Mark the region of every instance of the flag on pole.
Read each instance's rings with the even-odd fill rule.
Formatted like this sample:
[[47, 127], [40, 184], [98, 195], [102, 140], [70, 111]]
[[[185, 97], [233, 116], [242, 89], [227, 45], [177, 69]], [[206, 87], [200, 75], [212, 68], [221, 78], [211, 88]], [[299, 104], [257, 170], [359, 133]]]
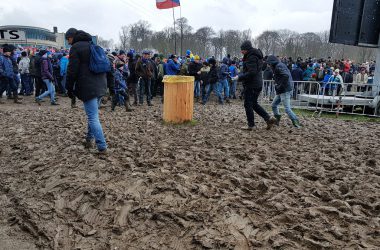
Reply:
[[168, 9], [176, 7], [179, 7], [180, 5], [180, 0], [156, 0], [156, 5], [158, 9]]

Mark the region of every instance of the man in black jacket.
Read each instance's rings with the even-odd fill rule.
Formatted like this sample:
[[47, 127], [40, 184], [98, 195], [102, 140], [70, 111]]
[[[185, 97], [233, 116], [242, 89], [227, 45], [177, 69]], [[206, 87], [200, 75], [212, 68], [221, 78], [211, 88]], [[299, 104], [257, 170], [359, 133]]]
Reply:
[[268, 57], [267, 62], [274, 70], [274, 75], [276, 95], [272, 103], [272, 109], [276, 119], [276, 124], [279, 125], [281, 117], [278, 106], [282, 102], [284, 106], [286, 112], [295, 127], [298, 128], [301, 126], [297, 117], [293, 112], [291, 108], [290, 97], [291, 99], [293, 88], [293, 82], [291, 74], [289, 70], [285, 64], [279, 61], [279, 59], [275, 56], [272, 55]]
[[224, 103], [223, 97], [219, 91], [218, 84], [218, 69], [216, 65], [217, 63], [215, 59], [214, 58], [210, 58], [208, 61], [208, 62], [210, 65], [210, 70], [207, 74], [207, 78], [206, 93], [202, 101], [202, 103], [204, 106], [207, 102], [212, 91], [217, 95], [219, 100], [219, 104], [223, 105]]
[[190, 76], [194, 76], [195, 80], [194, 85], [194, 98], [195, 96], [197, 103], [199, 100], [200, 94], [200, 90], [201, 72], [202, 64], [198, 61], [200, 60], [199, 56], [196, 55], [194, 58], [194, 61], [189, 64], [188, 68], [189, 74]]
[[270, 116], [258, 103], [258, 99], [262, 90], [263, 80], [262, 76], [263, 60], [263, 55], [261, 51], [262, 50], [254, 49], [250, 41], [244, 41], [241, 46], [241, 51], [244, 56], [243, 59], [243, 71], [234, 79], [242, 82], [244, 87], [244, 105], [247, 117], [248, 127], [244, 127], [243, 129], [248, 130], [253, 130], [255, 127], [254, 115], [254, 111], [260, 116], [264, 119], [267, 124], [267, 130], [271, 129], [276, 122], [276, 119]]
[[66, 32], [65, 37], [69, 44], [72, 45], [69, 56], [69, 61], [67, 73], [67, 87], [68, 95], [71, 99], [75, 96], [84, 102], [84, 107], [88, 120], [88, 129], [85, 146], [87, 148], [91, 147], [93, 138], [95, 140], [99, 153], [106, 153], [107, 147], [99, 117], [98, 108], [98, 99], [106, 94], [107, 82], [106, 73], [95, 74], [89, 70], [90, 54], [90, 44], [93, 38], [89, 34], [83, 31], [71, 28]]

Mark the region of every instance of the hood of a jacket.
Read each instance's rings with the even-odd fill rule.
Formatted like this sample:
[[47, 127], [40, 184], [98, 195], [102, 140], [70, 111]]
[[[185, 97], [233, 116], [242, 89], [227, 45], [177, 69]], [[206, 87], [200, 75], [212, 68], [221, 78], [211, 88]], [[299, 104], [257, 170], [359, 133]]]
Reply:
[[271, 55], [269, 56], [268, 57], [266, 62], [271, 65], [273, 66], [277, 65], [280, 61], [279, 60], [276, 56]]
[[248, 54], [245, 56], [249, 57], [248, 56], [253, 54], [255, 56], [260, 59], [263, 59], [264, 57], [262, 51], [258, 49], [254, 48], [250, 48], [248, 51]]
[[81, 30], [78, 30], [74, 37], [73, 42], [74, 45], [76, 42], [83, 41], [88, 41], [86, 42], [92, 41], [92, 39], [91, 35]]

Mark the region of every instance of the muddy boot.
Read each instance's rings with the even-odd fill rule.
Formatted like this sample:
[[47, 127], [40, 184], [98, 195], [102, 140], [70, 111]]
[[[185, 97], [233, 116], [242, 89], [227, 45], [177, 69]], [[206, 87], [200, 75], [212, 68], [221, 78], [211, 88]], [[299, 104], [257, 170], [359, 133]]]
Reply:
[[5, 104], [5, 101], [4, 103], [0, 97], [0, 104]]
[[76, 101], [75, 97], [71, 99], [71, 108], [76, 108], [77, 106], [76, 105]]
[[247, 131], [251, 131], [256, 130], [256, 126], [244, 126], [246, 127], [242, 127], [241, 130]]
[[40, 100], [37, 96], [35, 99], [35, 101], [40, 107], [41, 105], [41, 98]]
[[83, 144], [83, 145], [85, 149], [89, 149], [93, 147], [93, 141], [91, 140], [86, 139], [84, 143]]
[[126, 103], [125, 101], [125, 107], [127, 112], [132, 112], [133, 110], [132, 106], [130, 104], [128, 100]]
[[14, 103], [19, 104], [23, 103], [21, 102], [22, 98], [19, 98], [18, 95], [14, 95]]
[[111, 103], [111, 111], [115, 111], [116, 104], [114, 100], [112, 100]]
[[130, 103], [130, 99], [128, 95], [127, 96], [127, 97], [124, 104], [125, 104], [125, 108], [127, 112], [132, 112], [133, 110], [133, 109]]
[[292, 123], [295, 128], [301, 128], [302, 127], [299, 121], [297, 120], [292, 120]]
[[276, 123], [277, 127], [278, 126], [280, 125], [281, 115], [275, 115]]
[[276, 118], [272, 117], [266, 122], [267, 124], [267, 128], [265, 129], [270, 130], [272, 127], [273, 129], [273, 127], [276, 123], [277, 122]]

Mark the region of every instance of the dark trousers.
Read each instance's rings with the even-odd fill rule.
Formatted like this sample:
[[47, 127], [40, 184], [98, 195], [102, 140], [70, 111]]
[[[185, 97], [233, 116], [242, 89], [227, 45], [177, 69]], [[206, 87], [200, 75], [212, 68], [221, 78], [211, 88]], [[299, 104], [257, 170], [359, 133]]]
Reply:
[[32, 91], [31, 86], [31, 78], [29, 74], [27, 73], [23, 74], [21, 74], [21, 83], [22, 87], [20, 93], [21, 94], [30, 95]]
[[128, 83], [128, 88], [129, 96], [133, 96], [134, 100], [134, 104], [137, 104], [138, 102], [138, 87], [137, 89], [138, 84], [136, 83]]
[[270, 120], [270, 116], [258, 103], [258, 99], [262, 90], [261, 88], [257, 89], [249, 88], [245, 88], [244, 95], [244, 105], [246, 113], [249, 128], [250, 127], [254, 127], [255, 126], [254, 115], [254, 111], [266, 121]]
[[154, 96], [158, 95], [161, 96], [163, 95], [163, 81], [162, 83], [163, 78], [158, 78], [156, 81], [154, 92]]
[[1, 98], [4, 92], [9, 90], [9, 92], [16, 96], [18, 95], [17, 90], [18, 92], [18, 87], [15, 82], [14, 79], [8, 78], [1, 78], [0, 81], [0, 96]]
[[151, 102], [151, 81], [150, 79], [146, 79], [140, 78], [139, 85], [139, 103], [142, 104], [143, 104], [144, 94], [146, 94], [147, 103], [150, 104]]
[[47, 90], [46, 86], [43, 81], [41, 77], [35, 77], [35, 97], [38, 97], [39, 96]]

